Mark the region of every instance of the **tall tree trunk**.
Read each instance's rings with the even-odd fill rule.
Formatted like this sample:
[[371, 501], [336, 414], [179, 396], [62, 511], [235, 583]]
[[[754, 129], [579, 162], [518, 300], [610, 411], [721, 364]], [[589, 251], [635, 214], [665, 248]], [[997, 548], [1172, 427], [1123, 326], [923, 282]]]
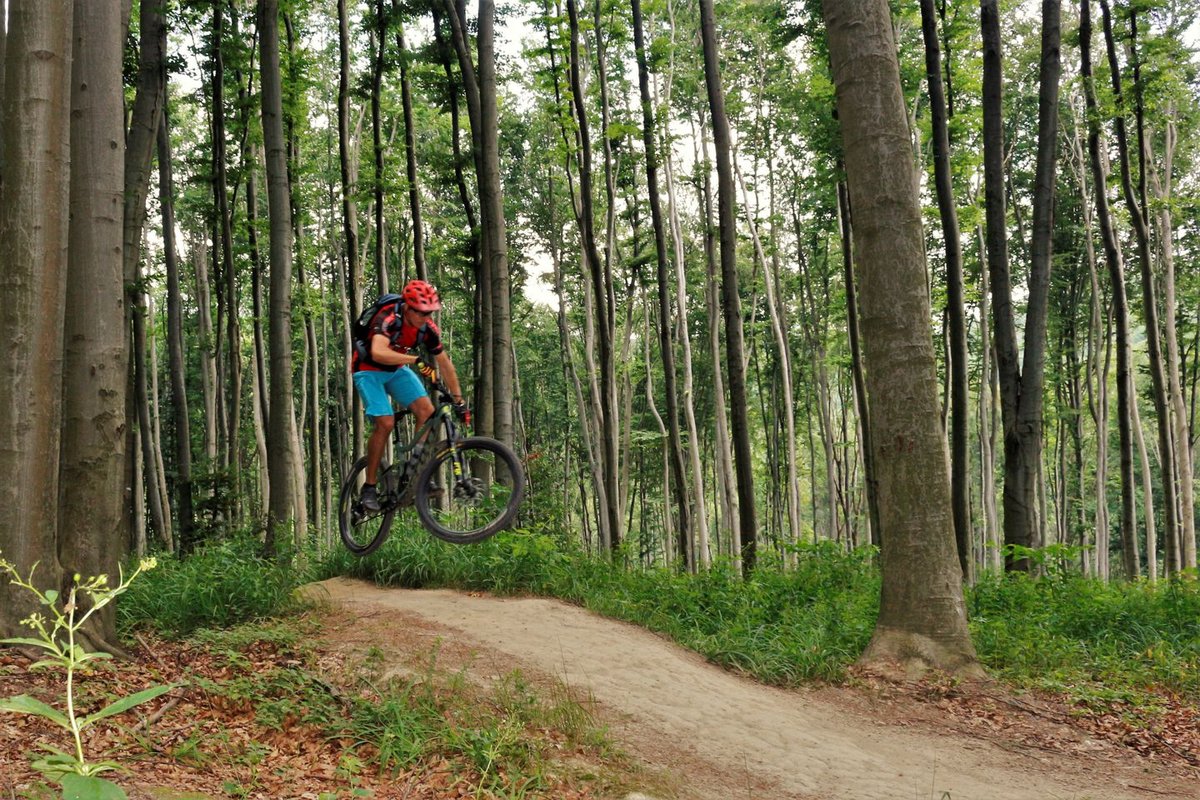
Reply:
[[[697, 112], [700, 122], [700, 137], [693, 136], [693, 142], [698, 139], [702, 157], [698, 156], [695, 161], [702, 164], [703, 177], [698, 188], [701, 194], [700, 203], [704, 215], [703, 220], [704, 232], [706, 320], [709, 333], [709, 352], [713, 367], [712, 378], [713, 382], [714, 414], [716, 421], [716, 457], [714, 467], [717, 473], [722, 524], [730, 529], [730, 552], [739, 560], [741, 551], [738, 525], [735, 521], [740, 519], [727, 412], [723, 364], [727, 364], [721, 349], [717, 252], [714, 233], [711, 182], [711, 161], [709, 157], [707, 130], [701, 113]], [[717, 533], [718, 543], [722, 525], [718, 524]]]
[[[687, 545], [692, 531], [685, 469], [683, 459], [673, 345], [670, 333], [670, 310], [666, 239], [658, 188], [658, 160], [655, 141], [654, 111], [650, 90], [640, 0], [631, 0], [631, 4], [642, 116], [643, 145], [645, 152], [648, 200], [650, 207], [655, 249], [659, 320], [659, 342], [662, 360], [667, 411], [670, 460], [679, 517], [678, 553], [686, 564], [691, 549]], [[677, 309], [681, 318], [686, 319], [686, 305]], [[703, 494], [698, 494], [694, 502], [703, 504]]]
[[371, 90], [371, 111], [374, 173], [373, 187], [374, 201], [373, 205], [375, 242], [374, 261], [378, 293], [385, 293], [390, 285], [387, 273], [386, 240], [386, 229], [384, 209], [384, 148], [382, 138], [381, 90], [385, 59], [387, 18], [383, 0], [377, 0], [374, 9], [376, 26], [372, 34], [374, 53]]
[[757, 532], [752, 456], [748, 418], [742, 318], [736, 264], [736, 227], [733, 178], [730, 160], [730, 133], [720, 75], [717, 34], [712, 0], [700, 0], [701, 28], [708, 102], [712, 119], [718, 181], [718, 208], [722, 286], [735, 462], [739, 501], [739, 525], [743, 571], [750, 572], [756, 566]]
[[[62, 395], [64, 289], [67, 276], [69, 197], [72, 2], [68, 0], [10, 0], [5, 72], [24, 79], [6, 81], [0, 133], [5, 159], [0, 177], [0, 252], [4, 252], [4, 269], [0, 270], [0, 340], [5, 342], [0, 383], [0, 552], [24, 577], [40, 561], [36, 586], [57, 589], [61, 572], [56, 543], [59, 498], [60, 404], [52, 400]], [[0, 636], [20, 635], [19, 621], [35, 609], [30, 596], [4, 581], [0, 589]], [[33, 403], [31, 397], [50, 401]]]
[[186, 386], [186, 363], [184, 351], [183, 315], [180, 285], [180, 270], [175, 233], [174, 196], [169, 120], [165, 107], [157, 137], [159, 176], [159, 194], [167, 287], [167, 319], [168, 365], [171, 387], [174, 439], [176, 507], [178, 518], [178, 550], [189, 550], [194, 546], [196, 533], [193, 501], [191, 437]]
[[263, 297], [263, 266], [258, 240], [258, 171], [261, 161], [261, 148], [256, 144], [250, 148], [251, 155], [246, 161], [246, 195], [248, 240], [250, 260], [254, 350], [253, 365], [254, 424], [256, 449], [258, 456], [258, 469], [259, 507], [260, 517], [265, 519], [269, 506], [269, 458], [266, 445], [266, 428], [269, 417], [267, 367], [268, 360], [263, 329], [263, 321], [265, 317]]
[[700, 449], [700, 431], [696, 421], [693, 364], [689, 325], [687, 274], [682, 228], [675, 196], [673, 169], [669, 155], [664, 161], [668, 200], [668, 214], [672, 235], [675, 258], [677, 320], [684, 375], [682, 402], [688, 434], [688, 451], [694, 500], [696, 556], [698, 566], [702, 568], [711, 565], [710, 532], [706, 507], [703, 468]]
[[[350, 306], [349, 320], [357, 319], [362, 309], [361, 289], [363, 282], [361, 264], [358, 258], [359, 242], [355, 181], [357, 173], [355, 155], [350, 146], [350, 88], [349, 29], [346, 6], [347, 0], [338, 0], [339, 50], [338, 127], [339, 158], [341, 181], [342, 225], [344, 236], [344, 249], [348, 273], [343, 282], [347, 284]], [[350, 348], [346, 347], [343, 379], [347, 395], [347, 411], [353, 420], [354, 429], [352, 439], [355, 457], [357, 457], [362, 440], [362, 415], [358, 411], [357, 394], [353, 391], [350, 373]]]
[[1164, 134], [1164, 167], [1161, 181], [1146, 144], [1144, 157], [1157, 204], [1154, 221], [1157, 225], [1161, 270], [1163, 278], [1163, 334], [1166, 341], [1166, 369], [1175, 445], [1175, 466], [1179, 487], [1181, 566], [1187, 570], [1197, 566], [1194, 496], [1193, 450], [1183, 389], [1177, 323], [1176, 277], [1174, 258], [1174, 234], [1171, 211], [1174, 158], [1177, 137], [1173, 101], [1168, 108]]
[[771, 327], [778, 353], [779, 365], [782, 382], [782, 410], [785, 426], [786, 476], [786, 496], [789, 542], [796, 543], [800, 537], [799, 504], [799, 483], [795, 445], [796, 438], [791, 363], [788, 341], [779, 311], [780, 304], [775, 291], [775, 276], [771, 273], [758, 230], [751, 213], [749, 198], [744, 179], [735, 160], [733, 166], [741, 190], [747, 223], [759, 265], [762, 267]]
[[454, 35], [454, 43], [459, 59], [471, 122], [481, 211], [481, 272], [486, 274], [488, 294], [482, 298], [489, 315], [491, 364], [489, 394], [494, 436], [507, 444], [513, 441], [510, 275], [508, 265], [503, 187], [500, 180], [497, 93], [494, 51], [495, 6], [492, 0], [479, 0], [477, 47], [479, 63], [476, 75], [466, 37], [465, 26], [454, 0], [445, 0]]
[[475, 316], [472, 337], [475, 382], [472, 394], [476, 413], [475, 428], [482, 435], [492, 435], [494, 430], [493, 409], [492, 367], [494, 348], [490, 334], [491, 326], [491, 306], [484, 298], [490, 298], [490, 277], [482, 262], [482, 239], [479, 225], [463, 167], [464, 160], [461, 148], [459, 102], [459, 89], [451, 61], [453, 45], [447, 44], [444, 40], [438, 7], [434, 4], [432, 13], [435, 40], [446, 80], [447, 103], [451, 113], [451, 142], [455, 181], [467, 221], [469, 236], [468, 245], [472, 274], [475, 278], [474, 312]]
[[847, 303], [847, 325], [849, 337], [856, 407], [859, 423], [864, 465], [864, 479], [870, 527], [870, 542], [877, 547], [881, 545], [882, 533], [878, 503], [878, 486], [872, 442], [873, 438], [860, 339], [860, 330], [856, 281], [853, 273], [852, 218], [848, 190], [844, 182], [838, 182], [838, 213], [842, 246], [843, 270]]
[[907, 124], [890, 12], [886, 0], [823, 0], [852, 207], [856, 210], [855, 247], [861, 272], [862, 324], [879, 481], [883, 536], [881, 605], [874, 636], [862, 659], [869, 663], [901, 662], [906, 668], [936, 668], [964, 675], [982, 675], [969, 634], [954, 540], [945, 445], [938, 414], [935, 359], [928, 331], [930, 312], [926, 283], [921, 210], [916, 192], [915, 169], [907, 143]]
[[305, 489], [297, 483], [298, 471], [295, 464], [296, 427], [293, 398], [291, 311], [293, 246], [290, 190], [287, 172], [287, 145], [284, 137], [278, 27], [278, 0], [258, 0], [258, 26], [261, 44], [261, 65], [262, 119], [266, 162], [270, 232], [270, 410], [268, 433], [269, 470], [271, 479], [269, 516], [265, 549], [271, 555], [277, 551], [279, 536], [295, 525], [298, 540], [303, 538]]
[[212, 90], [213, 187], [217, 229], [220, 243], [221, 271], [223, 280], [224, 306], [226, 311], [227, 391], [224, 438], [225, 442], [221, 452], [222, 463], [230, 469], [229, 485], [236, 488], [231, 499], [236, 509], [236, 497], [240, 474], [240, 453], [238, 432], [240, 417], [241, 383], [241, 357], [237, 284], [232, 249], [232, 215], [228, 192], [225, 110], [224, 105], [224, 57], [222, 51], [224, 36], [224, 3], [216, 1], [213, 5], [213, 60], [214, 66]]
[[621, 542], [621, 518], [617, 435], [616, 381], [612, 334], [613, 328], [612, 315], [615, 310], [609, 303], [610, 287], [597, 249], [594, 225], [590, 131], [582, 85], [578, 37], [578, 15], [575, 0], [566, 0], [571, 31], [569, 69], [571, 93], [576, 124], [578, 128], [579, 192], [578, 221], [585, 264], [593, 295], [598, 341], [602, 460], [610, 537], [609, 546], [615, 549]]
[[[1165, 515], [1165, 544], [1167, 548], [1167, 571], [1173, 574], [1180, 568], [1179, 534], [1174, 447], [1162, 353], [1156, 296], [1151, 259], [1150, 234], [1144, 209], [1136, 198], [1132, 177], [1120, 70], [1112, 30], [1111, 15], [1107, 0], [1101, 0], [1104, 32], [1113, 92], [1116, 102], [1115, 126], [1121, 173], [1122, 193], [1133, 224], [1137, 245], [1143, 297], [1143, 311], [1162, 466], [1163, 499]], [[1132, 578], [1141, 573], [1137, 562], [1131, 563], [1128, 551], [1125, 556], [1126, 577]]]
[[[1091, 28], [1090, 0], [1080, 0], [1080, 19], [1081, 75], [1083, 79], [1088, 123], [1088, 155], [1095, 188], [1096, 214], [1101, 233], [1112, 293], [1117, 355], [1117, 419], [1121, 484], [1121, 538], [1126, 574], [1131, 577], [1137, 574], [1138, 564], [1133, 560], [1136, 547], [1132, 418], [1136, 397], [1132, 359], [1128, 305], [1124, 280], [1124, 266], [1118, 238], [1115, 232], [1107, 195], [1107, 176], [1101, 149], [1099, 121], [1091, 60]], [[1097, 547], [1107, 548], [1107, 527], [1097, 533]], [[1099, 436], [1107, 436], [1107, 430], [1100, 430]]]
[[[155, 531], [168, 547], [171, 540], [169, 525], [170, 512], [159, 490], [160, 483], [150, 427], [149, 402], [146, 373], [144, 288], [141, 277], [141, 247], [152, 160], [165, 97], [163, 70], [165, 39], [161, 7], [149, 3], [140, 13], [139, 65], [136, 94], [125, 148], [123, 230], [123, 272], [133, 337], [133, 409], [142, 431], [141, 446], [148, 502]], [[136, 453], [128, 453], [127, 457], [137, 457]]]
[[215, 356], [210, 344], [214, 339], [214, 333], [211, 308], [211, 293], [208, 275], [209, 259], [206, 241], [202, 236], [191, 243], [192, 272], [194, 276], [197, 311], [197, 333], [200, 344], [200, 365], [204, 431], [203, 442], [205, 458], [211, 464], [215, 464], [217, 451], [216, 416], [216, 369]]
[[949, 317], [951, 410], [951, 495], [957, 548], [964, 581], [972, 582], [971, 522], [969, 511], [969, 463], [968, 444], [969, 410], [968, 357], [960, 233], [953, 191], [950, 146], [937, 26], [933, 0], [921, 0], [920, 4], [932, 127], [932, 138], [936, 193], [946, 253], [947, 312]]
[[[1041, 539], [1038, 509], [1038, 478], [1041, 460], [1045, 334], [1052, 240], [1059, 59], [1059, 3], [1055, 0], [1043, 0], [1037, 161], [1023, 363], [1018, 364], [1011, 280], [1008, 266], [1005, 224], [999, 24], [996, 0], [981, 0], [981, 21], [984, 45], [984, 157], [989, 269], [994, 303], [996, 347], [1001, 386], [1005, 452], [1004, 513], [1005, 544], [1025, 548], [1038, 547]], [[1018, 552], [1007, 556], [1008, 569], [1029, 570], [1031, 560]]]
[[[123, 504], [128, 338], [125, 322], [123, 265], [121, 255], [123, 200], [122, 26], [119, 11], [114, 5], [75, 0], [71, 92], [70, 140], [69, 261], [67, 267], [62, 366], [62, 426], [59, 471], [57, 555], [66, 575], [115, 575], [129, 543]], [[93, 646], [112, 649], [117, 643], [115, 608], [110, 605], [94, 616], [87, 632]], [[74, 582], [68, 577], [63, 588], [68, 592]]]
[[402, 107], [404, 119], [406, 164], [410, 212], [412, 219], [414, 264], [416, 278], [423, 280], [429, 280], [425, 257], [424, 236], [417, 165], [412, 93], [410, 83], [409, 56], [406, 45], [402, 23], [398, 21], [396, 27], [396, 35], [401, 78]]
[[[302, 376], [302, 409], [298, 418], [308, 420], [307, 429], [308, 464], [311, 510], [310, 518], [319, 525], [323, 517], [322, 501], [324, 484], [321, 455], [321, 426], [320, 383], [322, 371], [321, 356], [322, 350], [318, 349], [315, 320], [306, 305], [303, 310], [304, 339], [307, 352]], [[304, 223], [296, 192], [289, 192], [291, 200], [296, 273], [299, 285], [307, 290], [311, 287], [306, 273], [303, 242]], [[288, 185], [295, 185], [301, 170], [301, 150], [296, 121], [290, 111], [285, 116], [285, 128], [288, 144]], [[289, 72], [298, 72], [295, 29], [290, 13], [284, 12], [284, 20], [287, 39]], [[297, 438], [296, 468], [298, 485], [305, 484], [305, 469], [302, 442]], [[298, 539], [296, 543], [299, 547], [303, 542]], [[296, 75], [295, 84], [300, 81]]]

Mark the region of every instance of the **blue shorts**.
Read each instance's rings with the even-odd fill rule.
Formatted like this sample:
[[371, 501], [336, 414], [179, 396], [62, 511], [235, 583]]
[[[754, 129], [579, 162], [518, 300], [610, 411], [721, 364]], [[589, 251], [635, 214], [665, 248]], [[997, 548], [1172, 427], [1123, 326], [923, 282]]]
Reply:
[[394, 411], [389, 396], [402, 408], [407, 408], [414, 402], [428, 394], [420, 378], [406, 365], [393, 372], [373, 370], [361, 370], [354, 373], [353, 378], [355, 387], [364, 404], [366, 415], [373, 418], [393, 415]]

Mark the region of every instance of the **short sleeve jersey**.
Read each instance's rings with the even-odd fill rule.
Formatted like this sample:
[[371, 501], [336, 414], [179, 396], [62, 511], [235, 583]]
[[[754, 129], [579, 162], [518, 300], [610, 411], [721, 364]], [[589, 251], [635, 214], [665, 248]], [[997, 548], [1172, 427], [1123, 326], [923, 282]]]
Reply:
[[[440, 338], [440, 331], [432, 319], [428, 319], [419, 327], [412, 326], [403, 319], [403, 305], [397, 305], [391, 309], [381, 310], [372, 321], [370, 328], [370, 338], [380, 334], [388, 337], [390, 348], [398, 352], [412, 354], [422, 353], [435, 356], [443, 352], [444, 348]], [[354, 370], [374, 370], [393, 371], [397, 368], [384, 365], [378, 365], [368, 359], [355, 357]]]

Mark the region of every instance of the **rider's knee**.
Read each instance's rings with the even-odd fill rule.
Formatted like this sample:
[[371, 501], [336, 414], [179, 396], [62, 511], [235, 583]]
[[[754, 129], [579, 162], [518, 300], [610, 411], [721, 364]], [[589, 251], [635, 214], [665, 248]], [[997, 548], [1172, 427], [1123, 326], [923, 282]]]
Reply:
[[375, 430], [384, 432], [390, 434], [395, 426], [395, 417], [391, 415], [386, 416], [375, 417], [373, 421], [374, 422]]

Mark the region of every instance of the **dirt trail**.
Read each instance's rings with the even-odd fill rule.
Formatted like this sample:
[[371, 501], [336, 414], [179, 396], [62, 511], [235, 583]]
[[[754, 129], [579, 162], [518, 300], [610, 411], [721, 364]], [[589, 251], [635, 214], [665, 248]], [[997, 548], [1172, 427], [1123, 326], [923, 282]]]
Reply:
[[730, 673], [641, 628], [601, 617], [555, 600], [469, 595], [451, 591], [385, 589], [349, 579], [332, 579], [319, 584], [334, 603], [396, 631], [398, 641], [417, 628], [473, 653], [475, 669], [502, 675], [514, 668], [556, 679], [591, 696], [622, 747], [648, 766], [671, 769], [681, 783], [678, 797], [690, 800], [778, 799], [865, 800], [1142, 800], [1153, 797], [1200, 798], [1200, 788], [1144, 769], [1015, 746], [1011, 749], [921, 722], [878, 718], [859, 696], [845, 690], [789, 691], [768, 687]]

